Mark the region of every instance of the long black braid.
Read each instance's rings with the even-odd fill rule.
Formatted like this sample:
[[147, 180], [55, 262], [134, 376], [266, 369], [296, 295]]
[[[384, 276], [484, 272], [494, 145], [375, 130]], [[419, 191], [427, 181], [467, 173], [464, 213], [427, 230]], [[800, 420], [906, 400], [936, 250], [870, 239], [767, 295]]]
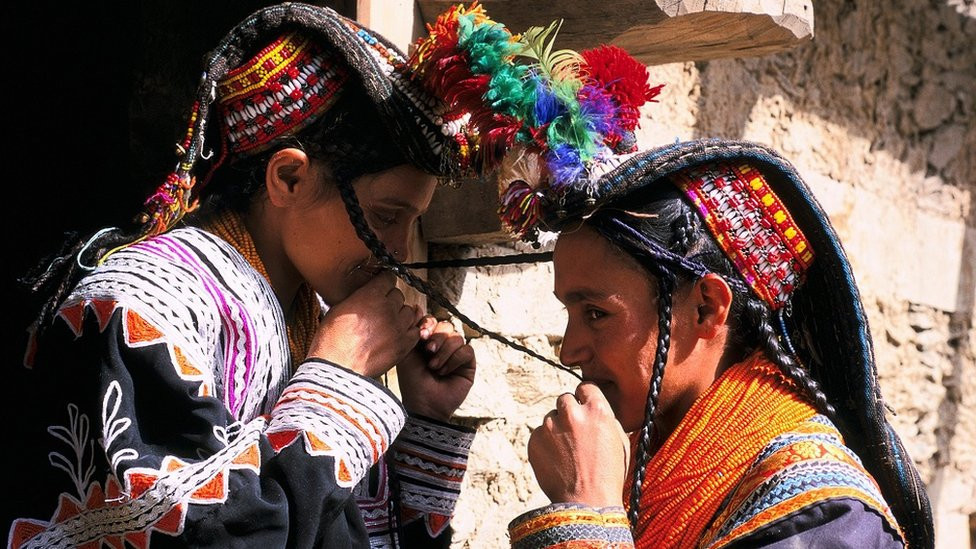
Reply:
[[794, 354], [787, 351], [781, 343], [781, 336], [774, 327], [771, 320], [773, 314], [767, 304], [750, 295], [745, 295], [743, 307], [739, 324], [743, 329], [753, 328], [754, 332], [749, 338], [757, 342], [767, 358], [781, 369], [790, 379], [796, 383], [814, 403], [816, 408], [829, 417], [833, 418], [837, 415], [835, 409], [821, 389], [819, 384], [800, 363]]
[[642, 493], [646, 465], [650, 458], [653, 439], [656, 435], [652, 428], [670, 347], [672, 312], [672, 299], [676, 281], [674, 275], [665, 269], [660, 269], [657, 274], [658, 284], [658, 338], [650, 385], [646, 399], [644, 420], [638, 439], [634, 481], [631, 489], [628, 516], [632, 529], [636, 531], [639, 515], [639, 505]]

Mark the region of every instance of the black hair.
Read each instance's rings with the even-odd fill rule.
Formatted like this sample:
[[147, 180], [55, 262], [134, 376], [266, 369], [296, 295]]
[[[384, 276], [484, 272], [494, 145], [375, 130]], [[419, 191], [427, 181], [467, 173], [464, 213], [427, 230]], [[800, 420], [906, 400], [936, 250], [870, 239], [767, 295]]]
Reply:
[[651, 446], [657, 434], [653, 432], [653, 422], [670, 345], [673, 292], [678, 286], [698, 279], [706, 272], [715, 273], [728, 282], [733, 294], [728, 323], [730, 331], [724, 354], [735, 360], [741, 360], [750, 353], [759, 350], [798, 386], [819, 411], [831, 417], [835, 415], [833, 407], [818, 384], [804, 367], [789, 343], [789, 335], [778, 331], [773, 325], [775, 314], [749, 287], [677, 187], [666, 180], [661, 180], [632, 193], [609, 206], [598, 210], [585, 221], [624, 253], [635, 258], [658, 282], [658, 341], [645, 408], [644, 421], [638, 439], [634, 482], [630, 495], [628, 516], [632, 526], [636, 528], [645, 469], [650, 457]]

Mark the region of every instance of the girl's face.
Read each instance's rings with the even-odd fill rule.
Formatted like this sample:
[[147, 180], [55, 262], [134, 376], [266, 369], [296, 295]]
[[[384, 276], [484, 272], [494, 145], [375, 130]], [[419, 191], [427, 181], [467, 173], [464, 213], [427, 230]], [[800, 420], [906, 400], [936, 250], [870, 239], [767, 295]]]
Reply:
[[[286, 254], [300, 276], [328, 303], [338, 303], [371, 278], [377, 272], [378, 262], [357, 235], [338, 190], [334, 188], [324, 191], [296, 208], [282, 226], [282, 239]], [[411, 243], [414, 237], [420, 215], [427, 209], [436, 186], [436, 178], [410, 165], [401, 165], [385, 171], [360, 177], [352, 183], [365, 216], [365, 221], [390, 252], [400, 261], [407, 261]]]
[[[624, 429], [629, 432], [638, 430], [643, 423], [647, 396], [657, 347], [658, 329], [657, 281], [634, 260], [616, 249], [596, 231], [584, 225], [579, 230], [561, 235], [554, 250], [555, 295], [566, 307], [568, 318], [560, 353], [561, 363], [581, 368], [584, 380], [595, 383], [603, 392]], [[683, 415], [685, 401], [698, 395], [690, 388], [696, 383], [699, 369], [683, 364], [694, 337], [689, 328], [688, 312], [690, 299], [683, 299], [686, 290], [678, 289], [673, 297], [671, 339], [669, 357], [655, 415], [656, 421], [675, 414]]]

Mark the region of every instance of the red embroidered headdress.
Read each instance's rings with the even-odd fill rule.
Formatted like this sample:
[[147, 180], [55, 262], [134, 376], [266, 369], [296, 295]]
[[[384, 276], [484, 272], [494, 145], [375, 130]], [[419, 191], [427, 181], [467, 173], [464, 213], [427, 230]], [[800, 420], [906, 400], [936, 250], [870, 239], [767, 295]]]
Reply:
[[814, 254], [807, 240], [781, 201], [769, 186], [761, 172], [744, 162], [723, 163], [698, 166], [677, 173], [671, 178], [691, 200], [719, 245], [730, 259], [745, 281], [761, 299], [775, 310], [785, 306], [795, 288], [802, 282], [804, 274], [813, 262]]
[[[203, 182], [223, 162], [259, 153], [287, 136], [293, 136], [329, 111], [345, 94], [354, 93], [364, 96], [363, 105], [376, 111], [377, 132], [386, 132], [395, 146], [385, 147], [406, 161], [432, 174], [453, 177], [461, 172], [455, 126], [444, 122], [445, 105], [424, 91], [410, 76], [406, 57], [382, 37], [327, 8], [299, 3], [287, 3], [260, 9], [232, 30], [209, 56], [184, 138], [177, 146], [179, 158], [176, 168], [146, 202], [142, 238], [167, 231], [195, 206]], [[207, 128], [211, 107], [216, 107], [220, 115], [219, 135]], [[205, 171], [197, 171], [200, 159], [212, 161]], [[213, 142], [216, 136], [220, 146], [207, 150], [204, 139]]]

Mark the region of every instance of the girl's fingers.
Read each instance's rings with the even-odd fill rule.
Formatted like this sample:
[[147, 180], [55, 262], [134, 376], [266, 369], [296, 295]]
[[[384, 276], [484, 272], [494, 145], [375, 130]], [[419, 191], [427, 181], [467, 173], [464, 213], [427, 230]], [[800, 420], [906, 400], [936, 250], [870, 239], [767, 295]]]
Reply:
[[430, 356], [431, 355], [436, 354], [440, 349], [444, 342], [449, 337], [446, 333], [433, 331], [428, 337], [425, 343], [424, 348]]
[[459, 369], [467, 366], [473, 364], [475, 357], [474, 351], [472, 347], [466, 344], [462, 344], [448, 357], [443, 365], [438, 372], [441, 375], [447, 375], [452, 373]]
[[436, 351], [430, 362], [437, 365], [432, 367], [444, 366], [456, 351], [465, 344], [463, 338], [455, 334], [451, 336], [443, 338], [437, 347]]
[[[437, 324], [435, 317], [428, 315], [422, 315], [418, 322], [418, 327], [420, 331], [421, 340], [427, 340], [432, 334]], [[418, 308], [418, 314], [420, 314], [420, 309]]]

